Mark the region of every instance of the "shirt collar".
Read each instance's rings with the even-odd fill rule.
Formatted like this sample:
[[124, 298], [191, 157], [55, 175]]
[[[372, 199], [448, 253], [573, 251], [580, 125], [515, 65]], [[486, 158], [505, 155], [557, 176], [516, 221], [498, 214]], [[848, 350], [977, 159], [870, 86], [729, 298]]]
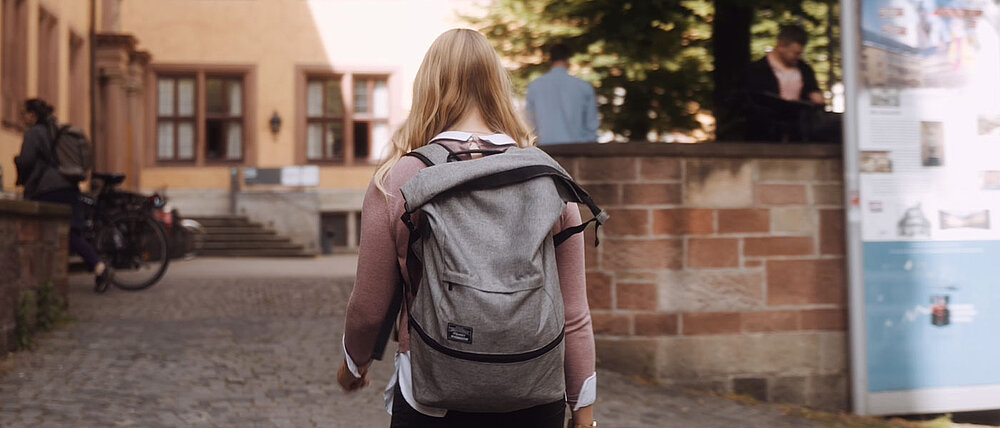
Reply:
[[[446, 131], [439, 134], [432, 139], [431, 143], [440, 140], [451, 140], [465, 142], [472, 140], [475, 134], [467, 132], [455, 131]], [[506, 134], [499, 133], [496, 134], [477, 137], [481, 140], [486, 141], [494, 145], [516, 145], [516, 142]]]
[[554, 66], [550, 68], [550, 73], [567, 74], [568, 76], [568, 69], [567, 67], [559, 66]]

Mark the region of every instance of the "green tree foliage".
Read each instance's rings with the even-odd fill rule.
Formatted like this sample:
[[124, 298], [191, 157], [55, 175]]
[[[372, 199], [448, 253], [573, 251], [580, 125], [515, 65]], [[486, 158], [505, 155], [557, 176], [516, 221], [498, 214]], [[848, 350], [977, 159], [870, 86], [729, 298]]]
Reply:
[[[516, 88], [522, 96], [528, 83], [548, 71], [544, 48], [552, 43], [563, 42], [577, 53], [571, 60], [576, 75], [592, 83], [597, 93], [603, 128], [612, 131], [620, 139], [644, 140], [650, 131], [660, 134], [677, 130], [689, 130], [702, 127], [695, 119], [698, 113], [711, 108], [714, 91], [711, 23], [715, 12], [715, 1], [704, 0], [494, 0], [482, 16], [465, 18], [485, 34], [512, 68]], [[825, 31], [825, 1], [757, 0], [737, 0], [754, 4], [759, 24], [753, 27], [755, 58], [775, 37], [778, 22], [803, 21], [812, 32]], [[825, 45], [815, 34], [807, 58], [816, 65]], [[825, 68], [817, 67], [822, 75]]]

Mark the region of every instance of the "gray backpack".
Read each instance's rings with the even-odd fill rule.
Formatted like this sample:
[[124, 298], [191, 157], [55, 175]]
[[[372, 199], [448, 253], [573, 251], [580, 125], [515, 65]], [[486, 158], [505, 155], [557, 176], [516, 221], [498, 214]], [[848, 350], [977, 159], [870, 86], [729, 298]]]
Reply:
[[79, 128], [68, 125], [63, 125], [57, 129], [52, 129], [53, 137], [52, 149], [54, 166], [68, 180], [75, 182], [86, 180], [92, 167], [92, 146], [83, 131]]
[[[504, 151], [479, 150], [454, 153], [441, 144], [432, 143], [409, 154], [429, 165], [402, 186], [406, 212], [401, 220], [411, 229], [410, 250], [406, 261], [415, 297], [408, 304], [413, 395], [416, 401], [427, 406], [470, 412], [508, 412], [564, 399], [564, 312], [554, 247], [596, 220], [598, 227], [609, 218], [551, 157], [538, 148], [511, 148]], [[553, 236], [551, 232], [569, 201], [586, 204], [595, 216], [591, 220]], [[459, 162], [460, 156], [473, 152], [489, 152], [489, 156]], [[422, 218], [415, 222], [412, 217], [419, 209]]]

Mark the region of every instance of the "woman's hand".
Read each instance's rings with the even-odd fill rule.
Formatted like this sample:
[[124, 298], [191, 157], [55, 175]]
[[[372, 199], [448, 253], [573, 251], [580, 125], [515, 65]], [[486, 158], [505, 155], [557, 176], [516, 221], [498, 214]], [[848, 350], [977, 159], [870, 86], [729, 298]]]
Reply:
[[569, 425], [571, 426], [578, 425], [589, 426], [593, 423], [594, 419], [594, 412], [593, 405], [583, 407], [578, 410], [572, 411], [572, 418], [570, 423], [574, 425]]
[[368, 368], [369, 366], [359, 367], [358, 370], [362, 377], [357, 378], [352, 374], [347, 365], [345, 360], [338, 372], [337, 379], [339, 384], [345, 392], [353, 392], [368, 385], [369, 381], [366, 376]]

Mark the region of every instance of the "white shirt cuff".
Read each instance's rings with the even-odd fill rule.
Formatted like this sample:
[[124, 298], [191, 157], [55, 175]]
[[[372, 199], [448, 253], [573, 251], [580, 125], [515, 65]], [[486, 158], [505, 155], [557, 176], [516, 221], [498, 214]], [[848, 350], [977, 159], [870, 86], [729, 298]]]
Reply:
[[353, 361], [351, 357], [347, 351], [346, 344], [346, 334], [342, 338], [342, 345], [344, 353], [346, 363], [349, 370], [354, 377], [359, 379], [362, 377], [355, 362]]
[[592, 405], [596, 400], [596, 382], [597, 384], [596, 371], [591, 376], [586, 379], [583, 384], [579, 393], [577, 402], [572, 410], [576, 411], [584, 407]]

